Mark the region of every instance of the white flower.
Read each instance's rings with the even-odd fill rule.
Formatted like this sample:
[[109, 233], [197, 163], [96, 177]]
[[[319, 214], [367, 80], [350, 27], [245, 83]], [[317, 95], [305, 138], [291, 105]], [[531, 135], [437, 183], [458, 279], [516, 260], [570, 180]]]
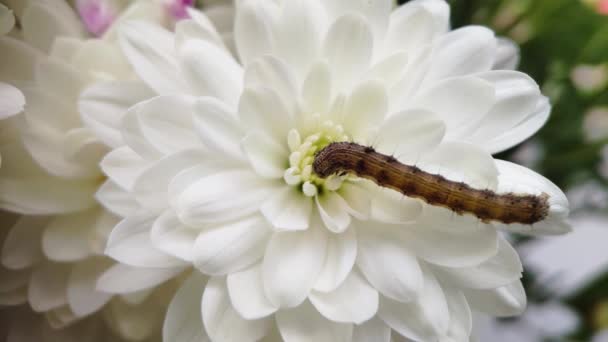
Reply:
[[[211, 26], [194, 31], [176, 30], [175, 35], [147, 23], [128, 23], [120, 33], [122, 49], [140, 78], [162, 96], [138, 103], [122, 119], [122, 137], [127, 146], [114, 149], [101, 163], [109, 178], [136, 197], [141, 211], [123, 220], [112, 232], [107, 253], [125, 263], [159, 250], [191, 263], [211, 280], [194, 273], [177, 294], [168, 311], [164, 333], [165, 341], [206, 334], [213, 341], [246, 341], [279, 335], [286, 341], [388, 341], [391, 333], [418, 341], [467, 341], [471, 331], [471, 309], [501, 316], [522, 313], [526, 300], [520, 281], [521, 264], [515, 250], [497, 233], [497, 228], [534, 234], [554, 234], [567, 232], [568, 203], [561, 190], [540, 175], [514, 164], [493, 159], [491, 155], [520, 143], [541, 127], [548, 117], [550, 106], [530, 77], [514, 71], [497, 70], [497, 51], [504, 47], [487, 28], [472, 26], [448, 32], [449, 7], [441, 0], [413, 1], [395, 10], [391, 1], [297, 0], [272, 2], [249, 0], [237, 7], [235, 38], [239, 61], [226, 51]], [[368, 145], [430, 172], [493, 191], [549, 195], [550, 209], [547, 219], [533, 225], [483, 223], [469, 215], [459, 216], [350, 176], [319, 177], [310, 171], [314, 153], [333, 141], [346, 140]], [[144, 251], [141, 244], [128, 237], [147, 233], [157, 250]], [[141, 267], [153, 267], [165, 262], [151, 258]], [[120, 205], [107, 196], [103, 202], [109, 207]], [[202, 296], [202, 316], [197, 315]], [[510, 60], [502, 51], [501, 62]]]
[[[101, 173], [99, 161], [109, 148], [122, 142], [111, 139], [118, 134], [115, 127], [126, 108], [139, 101], [155, 96], [154, 92], [136, 79], [117, 44], [115, 30], [112, 26], [101, 39], [86, 39], [80, 23], [67, 3], [63, 1], [32, 2], [20, 11], [23, 40], [11, 37], [0, 37], [1, 65], [0, 79], [16, 85], [25, 93], [27, 105], [22, 115], [11, 120], [10, 137], [3, 135], [0, 152], [6, 159], [0, 170], [0, 208], [22, 214], [13, 221], [1, 221], [6, 235], [0, 239], [1, 252], [0, 305], [14, 305], [28, 303], [35, 312], [44, 313], [52, 328], [61, 328], [89, 316], [105, 319], [112, 330], [126, 340], [143, 341], [159, 334], [165, 310], [179, 280], [175, 277], [188, 267], [187, 263], [177, 260], [170, 266], [136, 270], [132, 265], [118, 263], [103, 255], [109, 232], [123, 214], [136, 209], [136, 204], [125, 192], [117, 192]], [[162, 18], [164, 6], [145, 0], [132, 3], [119, 17], [118, 22], [134, 18], [166, 23]], [[91, 121], [84, 111], [95, 107], [95, 101], [104, 99], [104, 92], [109, 88], [121, 95], [119, 101], [105, 105], [99, 124], [104, 124], [104, 133], [97, 136], [83, 124]], [[122, 196], [121, 208], [103, 208], [95, 199], [108, 194]], [[92, 83], [101, 81], [91, 92], [84, 89]], [[79, 104], [78, 99], [84, 91], [86, 100]]]

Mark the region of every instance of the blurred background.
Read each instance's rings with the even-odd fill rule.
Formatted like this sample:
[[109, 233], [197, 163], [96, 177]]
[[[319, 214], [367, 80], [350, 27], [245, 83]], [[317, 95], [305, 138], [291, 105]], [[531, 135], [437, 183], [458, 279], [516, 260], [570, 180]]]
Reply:
[[521, 145], [498, 156], [527, 166], [543, 174], [565, 190], [571, 202], [573, 231], [570, 235], [538, 239], [513, 236], [526, 268], [524, 279], [529, 299], [528, 310], [522, 317], [498, 320], [480, 317], [477, 328], [479, 341], [518, 341], [522, 342], [551, 341], [583, 341], [608, 342], [608, 0], [451, 0], [453, 28], [474, 24], [492, 27], [498, 35], [507, 37], [518, 43], [521, 49], [521, 61], [518, 69], [529, 74], [541, 85], [544, 94], [551, 98], [553, 110], [549, 121], [539, 133]]

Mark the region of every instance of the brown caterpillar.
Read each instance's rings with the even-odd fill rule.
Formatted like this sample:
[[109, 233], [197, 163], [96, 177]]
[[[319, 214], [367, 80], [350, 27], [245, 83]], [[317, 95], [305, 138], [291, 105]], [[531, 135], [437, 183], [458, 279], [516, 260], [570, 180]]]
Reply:
[[403, 164], [393, 157], [376, 152], [373, 148], [347, 142], [336, 142], [328, 145], [316, 154], [313, 164], [313, 170], [319, 176], [324, 178], [337, 173], [353, 173], [360, 177], [371, 180], [380, 186], [395, 190], [407, 196], [423, 200], [429, 204], [447, 208], [460, 215], [467, 213], [472, 214], [484, 222], [497, 221], [507, 224], [513, 223], [532, 224], [540, 221], [547, 217], [549, 210], [548, 195], [544, 193], [538, 196], [532, 195], [524, 195], [512, 193], [498, 194], [490, 190], [482, 190], [476, 189], [464, 183], [449, 180], [442, 176], [426, 172], [417, 167]]

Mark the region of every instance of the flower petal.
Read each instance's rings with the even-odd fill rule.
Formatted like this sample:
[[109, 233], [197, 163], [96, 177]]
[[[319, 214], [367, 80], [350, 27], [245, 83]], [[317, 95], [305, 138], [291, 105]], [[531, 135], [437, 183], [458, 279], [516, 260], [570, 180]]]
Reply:
[[[215, 45], [199, 39], [186, 42], [181, 48], [179, 52], [181, 71], [182, 75], [188, 82], [195, 95], [204, 96], [212, 96], [233, 107], [237, 105], [239, 93], [240, 95], [243, 85], [243, 69], [234, 59], [228, 51], [219, 48]], [[205, 55], [205, 59], [200, 57]]]
[[267, 246], [263, 262], [262, 271], [265, 291], [270, 302], [279, 307], [284, 308], [299, 306], [307, 297], [323, 267], [326, 255], [327, 233], [320, 227], [315, 225], [305, 231], [274, 233]]
[[473, 326], [473, 320], [471, 310], [466, 298], [462, 293], [452, 286], [448, 285], [443, 287], [444, 294], [446, 299], [450, 315], [450, 323], [446, 336], [453, 341], [465, 341], [470, 339]]
[[67, 304], [67, 295], [66, 290], [69, 276], [71, 269], [71, 265], [65, 264], [59, 264], [47, 263], [38, 267], [33, 271], [29, 282], [28, 293], [28, 300], [33, 310], [37, 312], [44, 312], [61, 307]]
[[503, 238], [499, 238], [499, 245], [498, 252], [495, 256], [476, 266], [461, 268], [441, 268], [439, 274], [449, 282], [461, 288], [482, 289], [492, 289], [507, 285], [521, 278], [523, 268], [518, 255], [514, 248]]
[[477, 26], [468, 26], [451, 31], [442, 36], [435, 47], [432, 58], [431, 66], [425, 80], [425, 84], [431, 84], [438, 80], [490, 70], [494, 64], [497, 44], [496, 39], [493, 32], [485, 27]]
[[316, 196], [315, 199], [319, 213], [327, 229], [334, 233], [342, 233], [349, 227], [351, 220], [345, 200], [338, 194], [334, 192], [329, 192], [320, 196]]
[[28, 268], [32, 266], [36, 263], [42, 260], [43, 256], [42, 247], [40, 243], [44, 229], [49, 222], [48, 218], [40, 216], [22, 216], [10, 230], [4, 239], [2, 247], [2, 265], [10, 269], [16, 270]]
[[344, 200], [346, 205], [346, 209], [349, 214], [360, 220], [366, 220], [369, 218], [371, 211], [371, 200], [366, 188], [355, 182], [344, 182], [338, 191], [338, 193]]
[[422, 291], [423, 279], [420, 266], [415, 256], [399, 238], [399, 232], [403, 227], [370, 222], [371, 223], [357, 223], [358, 248], [357, 259], [357, 265], [367, 279], [382, 295], [399, 301], [406, 302], [414, 299]]
[[241, 145], [244, 152], [248, 158], [249, 162], [258, 175], [265, 178], [277, 179], [282, 178], [288, 158], [288, 152], [285, 147], [266, 135], [258, 131], [252, 131], [242, 140]]
[[450, 320], [448, 306], [443, 290], [433, 275], [429, 272], [425, 270], [424, 275], [424, 285], [420, 294], [414, 301], [407, 303], [398, 302], [381, 296], [380, 305], [379, 316], [385, 323], [398, 333], [407, 338], [416, 341], [432, 341], [437, 340], [447, 332]]
[[123, 143], [120, 128], [120, 124], [122, 117], [127, 111], [127, 109], [137, 103], [154, 96], [154, 93], [146, 86], [140, 82], [128, 81], [109, 81], [97, 83], [83, 91], [79, 99], [79, 111], [85, 125], [95, 133], [97, 137], [110, 147], [120, 147]]
[[379, 300], [378, 292], [368, 283], [358, 271], [353, 270], [340, 286], [331, 292], [325, 293], [313, 291], [309, 296], [309, 300], [322, 315], [328, 319], [335, 322], [360, 324], [372, 318], [377, 312]]
[[130, 22], [122, 25], [119, 34], [121, 47], [126, 57], [139, 77], [152, 89], [158, 94], [188, 94], [188, 88], [185, 83], [180, 77], [178, 70], [178, 65], [177, 58], [173, 55], [174, 45], [172, 34], [158, 26], [149, 23], [141, 22]]
[[354, 327], [353, 334], [352, 342], [367, 342], [371, 341], [378, 342], [391, 342], [391, 329], [381, 320], [377, 316], [361, 324]]
[[139, 205], [129, 192], [126, 191], [111, 180], [106, 180], [99, 188], [95, 196], [98, 202], [107, 210], [113, 214], [122, 217], [133, 215], [139, 210]]
[[25, 41], [43, 51], [48, 52], [56, 36], [63, 36], [76, 37], [80, 38], [84, 37], [84, 31], [75, 13], [69, 6], [69, 4], [60, 2], [37, 2], [28, 5], [24, 11], [20, 19], [23, 30], [23, 35]]
[[50, 260], [58, 262], [71, 262], [85, 259], [93, 253], [91, 246], [89, 244], [93, 229], [100, 215], [99, 209], [95, 209], [57, 216], [52, 219], [45, 229], [41, 240], [43, 252]]
[[463, 76], [448, 79], [433, 83], [430, 87], [423, 90], [416, 96], [411, 105], [413, 107], [426, 109], [438, 115], [441, 120], [443, 120], [446, 126], [446, 138], [456, 138], [464, 136], [472, 131], [478, 126], [481, 119], [485, 116], [495, 103], [495, 89], [491, 83], [482, 79], [471, 76]]
[[292, 309], [280, 310], [276, 315], [276, 320], [281, 336], [285, 342], [305, 342], [309, 341], [322, 342], [346, 342], [351, 341], [353, 328], [353, 324], [338, 323], [330, 321], [317, 312], [313, 306], [307, 301], [297, 307]]
[[372, 57], [374, 39], [371, 27], [362, 15], [353, 13], [349, 13], [344, 15], [335, 21], [328, 30], [324, 43], [324, 52], [335, 80], [334, 89], [343, 91], [345, 87], [350, 85], [352, 81], [362, 74], [368, 67]]
[[520, 51], [518, 45], [513, 41], [507, 38], [497, 38], [498, 47], [497, 45], [496, 59], [494, 65], [492, 69], [497, 70], [515, 70], [519, 64], [520, 58]]
[[249, 86], [243, 92], [240, 100], [238, 112], [242, 125], [249, 130], [257, 130], [265, 133], [270, 137], [276, 140], [277, 143], [284, 143], [287, 134], [293, 123], [293, 114], [289, 109], [283, 99], [279, 97], [279, 94], [266, 86]]
[[226, 170], [203, 178], [193, 183], [182, 192], [177, 200], [177, 214], [184, 223], [194, 226], [215, 222], [221, 222], [248, 215], [259, 210], [261, 204], [268, 195], [269, 189], [268, 183], [255, 174], [247, 170]]
[[298, 85], [293, 70], [285, 62], [278, 58], [270, 55], [266, 55], [258, 59], [247, 65], [244, 77], [246, 86], [269, 86], [283, 99], [288, 103], [294, 102], [296, 98]]
[[253, 320], [262, 318], [273, 314], [277, 309], [269, 300], [266, 296], [263, 284], [261, 262], [249, 268], [249, 269], [228, 275], [227, 280], [227, 285], [232, 305], [237, 312], [244, 318], [248, 320]]
[[226, 287], [226, 283], [224, 277], [216, 277], [210, 279], [203, 294], [202, 303], [202, 314], [204, 325], [209, 336], [214, 341], [256, 341], [265, 336], [270, 329], [272, 321], [269, 318], [257, 320], [247, 320], [241, 317], [231, 305], [229, 295]]
[[186, 261], [193, 261], [194, 245], [198, 235], [199, 231], [190, 227], [183, 225], [179, 220], [174, 211], [169, 209], [163, 212], [153, 223], [150, 233], [150, 238], [153, 245], [163, 252]]
[[95, 312], [105, 305], [111, 298], [113, 294], [97, 291], [97, 279], [112, 263], [108, 258], [91, 258], [76, 264], [70, 273], [67, 286], [67, 299], [70, 308], [76, 316], [83, 317]]
[[174, 267], [182, 265], [182, 261], [161, 251], [154, 247], [150, 237], [150, 231], [157, 215], [153, 213], [151, 214], [141, 214], [124, 219], [114, 228], [108, 239], [105, 254], [122, 263], [135, 267], [151, 268], [168, 267]]
[[206, 278], [197, 272], [193, 272], [182, 284], [175, 294], [168, 307], [162, 330], [163, 337], [163, 341], [200, 342], [209, 340], [204, 328], [201, 310], [201, 302], [206, 282]]
[[194, 112], [193, 121], [199, 137], [205, 146], [211, 149], [218, 154], [227, 156], [232, 159], [239, 160], [242, 158], [242, 152], [240, 146], [240, 141], [244, 135], [243, 131], [229, 106], [218, 100], [210, 97], [197, 98], [194, 107]]
[[486, 290], [464, 290], [465, 295], [472, 308], [478, 311], [490, 314], [490, 315], [500, 317], [508, 317], [520, 315], [524, 312], [527, 302], [525, 291], [520, 280], [513, 283], [496, 289]]
[[320, 292], [329, 292], [335, 290], [351, 272], [355, 262], [357, 254], [357, 242], [356, 231], [353, 227], [340, 234], [330, 234], [327, 241], [327, 249], [325, 262], [322, 270], [318, 277], [313, 290]]
[[420, 109], [411, 109], [393, 114], [383, 121], [378, 130], [378, 135], [372, 140], [377, 151], [387, 154], [395, 156], [399, 159], [416, 159], [421, 155], [437, 146], [443, 138], [447, 127], [441, 118], [432, 112]]
[[373, 183], [370, 190], [371, 196], [371, 216], [374, 220], [386, 223], [397, 224], [411, 222], [421, 214], [423, 206], [419, 200], [412, 199], [405, 197], [400, 193], [390, 189], [378, 187]]
[[271, 16], [278, 11], [275, 4], [268, 3], [263, 0], [253, 0], [240, 4], [235, 20], [234, 29], [236, 47], [243, 65], [246, 65], [257, 58], [269, 53], [272, 50], [273, 38], [271, 31]]
[[25, 98], [20, 90], [6, 83], [0, 82], [0, 120], [4, 119], [19, 113], [24, 109], [25, 103]]
[[294, 187], [286, 187], [272, 194], [267, 201], [262, 203], [261, 212], [277, 231], [288, 231], [305, 230], [309, 228], [312, 209], [312, 199], [305, 196]]
[[388, 110], [388, 95], [383, 83], [376, 80], [370, 80], [356, 86], [350, 95], [347, 101], [345, 111], [346, 114], [342, 122], [346, 132], [351, 135], [354, 140], [364, 142], [369, 134], [370, 129], [382, 122]]
[[97, 281], [97, 289], [104, 292], [116, 294], [128, 294], [147, 289], [151, 289], [166, 281], [175, 277], [185, 270], [185, 266], [180, 267], [162, 268], [148, 268], [134, 267], [122, 264], [115, 264], [102, 274]]
[[[432, 222], [420, 222], [411, 227], [402, 230], [401, 233], [405, 242], [409, 247], [420, 258], [433, 264], [449, 267], [468, 267], [477, 265], [495, 256], [498, 250], [498, 234], [496, 230], [493, 226], [485, 224], [480, 224], [477, 228], [461, 229], [462, 223], [454, 222], [448, 227], [437, 228]], [[463, 223], [467, 226], [468, 222]], [[432, 221], [431, 217], [428, 221]]]
[[258, 215], [254, 215], [250, 217], [241, 219], [232, 223], [225, 224], [203, 230], [196, 240], [193, 252], [193, 260], [194, 266], [205, 274], [218, 275], [229, 274], [246, 268], [262, 258], [264, 250], [271, 232], [266, 221]]

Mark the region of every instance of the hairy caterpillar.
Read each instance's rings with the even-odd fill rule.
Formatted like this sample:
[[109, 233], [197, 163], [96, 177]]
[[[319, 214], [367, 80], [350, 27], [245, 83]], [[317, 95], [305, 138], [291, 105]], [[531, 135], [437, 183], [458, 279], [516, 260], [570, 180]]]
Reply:
[[417, 167], [403, 164], [393, 157], [376, 152], [373, 148], [348, 142], [336, 142], [328, 145], [316, 154], [313, 164], [313, 169], [316, 174], [324, 178], [337, 173], [353, 173], [360, 177], [371, 180], [380, 186], [390, 188], [410, 197], [418, 198], [430, 204], [445, 207], [461, 215], [465, 213], [472, 214], [484, 222], [497, 221], [508, 224], [512, 223], [531, 224], [541, 221], [547, 217], [549, 210], [548, 195], [544, 193], [538, 196], [534, 195], [524, 195], [512, 193], [498, 194], [490, 190], [482, 190], [476, 189], [464, 183], [449, 180], [442, 176], [426, 172]]

